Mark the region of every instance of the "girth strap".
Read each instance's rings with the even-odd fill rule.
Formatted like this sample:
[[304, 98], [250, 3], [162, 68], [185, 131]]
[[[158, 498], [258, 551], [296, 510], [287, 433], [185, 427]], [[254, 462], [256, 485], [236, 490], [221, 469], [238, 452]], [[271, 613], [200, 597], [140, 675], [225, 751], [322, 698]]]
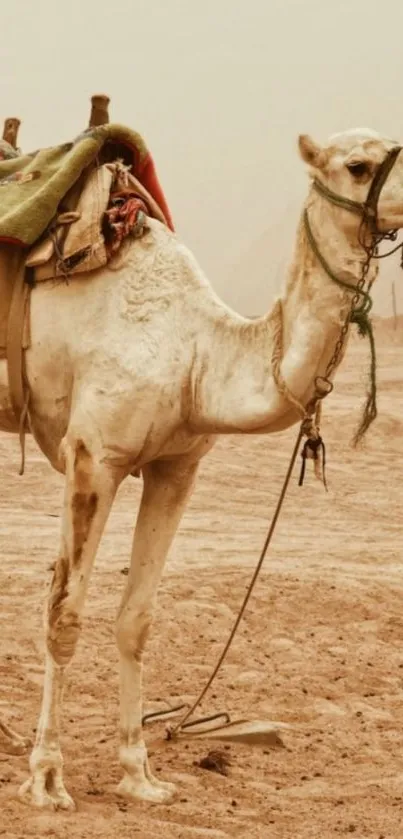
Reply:
[[13, 289], [7, 327], [6, 354], [7, 360], [9, 392], [13, 410], [19, 425], [19, 432], [21, 452], [21, 461], [20, 474], [24, 473], [25, 457], [25, 435], [27, 420], [29, 393], [28, 388], [24, 387], [24, 365], [23, 332], [30, 290], [28, 285], [25, 281], [25, 254], [17, 249], [13, 261]]

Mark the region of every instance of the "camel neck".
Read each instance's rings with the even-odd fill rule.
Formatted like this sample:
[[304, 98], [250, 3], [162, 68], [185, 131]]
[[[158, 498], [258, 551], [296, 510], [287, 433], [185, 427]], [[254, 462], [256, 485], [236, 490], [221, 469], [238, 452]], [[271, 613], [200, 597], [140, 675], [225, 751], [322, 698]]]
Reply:
[[[298, 420], [298, 414], [279, 393], [273, 379], [271, 363], [276, 320], [283, 313], [283, 359], [280, 370], [289, 388], [297, 399], [306, 405], [313, 394], [315, 377], [323, 373], [334, 348], [349, 307], [351, 295], [336, 284], [328, 277], [311, 249], [302, 220], [298, 228], [294, 257], [287, 275], [280, 307], [277, 303], [266, 316], [252, 320], [243, 318], [225, 309], [225, 316], [216, 303], [216, 310], [210, 312], [210, 329], [202, 330], [193, 375], [193, 407], [190, 423], [195, 430], [213, 433], [260, 433], [284, 429]], [[329, 260], [334, 258], [334, 269], [354, 282], [360, 254], [357, 250], [344, 246], [343, 251], [337, 250], [338, 236], [327, 237]], [[314, 230], [318, 227], [319, 215], [312, 212], [312, 225]]]

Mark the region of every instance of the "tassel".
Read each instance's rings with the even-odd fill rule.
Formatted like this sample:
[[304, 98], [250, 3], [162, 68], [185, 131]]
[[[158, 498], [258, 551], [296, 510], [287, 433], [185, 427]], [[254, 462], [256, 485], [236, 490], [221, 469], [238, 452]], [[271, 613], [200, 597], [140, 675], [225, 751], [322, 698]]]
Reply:
[[302, 486], [304, 481], [306, 466], [306, 461], [311, 458], [314, 462], [314, 472], [317, 479], [322, 481], [327, 492], [328, 491], [325, 468], [326, 466], [326, 452], [325, 445], [321, 436], [319, 435], [315, 438], [309, 437], [305, 442], [301, 453], [302, 461], [300, 475], [298, 485]]

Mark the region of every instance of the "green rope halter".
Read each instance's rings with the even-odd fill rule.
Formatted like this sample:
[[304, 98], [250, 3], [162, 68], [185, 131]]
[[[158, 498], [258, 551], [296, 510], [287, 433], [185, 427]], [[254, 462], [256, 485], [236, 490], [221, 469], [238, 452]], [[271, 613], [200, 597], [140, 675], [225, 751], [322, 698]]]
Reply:
[[321, 195], [335, 205], [359, 215], [363, 215], [363, 204], [343, 196], [341, 196], [331, 190], [319, 180], [315, 178], [313, 184], [314, 189]]
[[[371, 357], [369, 375], [369, 387], [360, 424], [353, 438], [353, 443], [355, 447], [362, 438], [377, 415], [376, 352], [375, 342], [372, 323], [369, 316], [373, 303], [371, 296], [367, 291], [339, 278], [330, 267], [320, 251], [312, 231], [307, 210], [304, 210], [304, 224], [308, 240], [313, 252], [323, 269], [330, 279], [340, 287], [354, 294], [360, 295], [362, 302], [357, 306], [352, 308], [348, 316], [349, 323], [356, 324], [358, 328], [358, 332], [361, 337], [368, 337], [370, 346]], [[340, 199], [344, 202], [350, 199]]]

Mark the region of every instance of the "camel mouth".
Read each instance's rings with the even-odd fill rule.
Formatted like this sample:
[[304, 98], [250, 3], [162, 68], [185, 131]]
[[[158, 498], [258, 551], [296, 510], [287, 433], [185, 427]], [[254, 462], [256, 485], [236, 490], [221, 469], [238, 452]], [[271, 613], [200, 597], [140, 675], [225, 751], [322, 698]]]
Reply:
[[391, 230], [398, 230], [403, 229], [403, 199], [400, 201], [384, 201], [380, 200], [378, 207], [377, 227], [381, 233], [386, 233]]

